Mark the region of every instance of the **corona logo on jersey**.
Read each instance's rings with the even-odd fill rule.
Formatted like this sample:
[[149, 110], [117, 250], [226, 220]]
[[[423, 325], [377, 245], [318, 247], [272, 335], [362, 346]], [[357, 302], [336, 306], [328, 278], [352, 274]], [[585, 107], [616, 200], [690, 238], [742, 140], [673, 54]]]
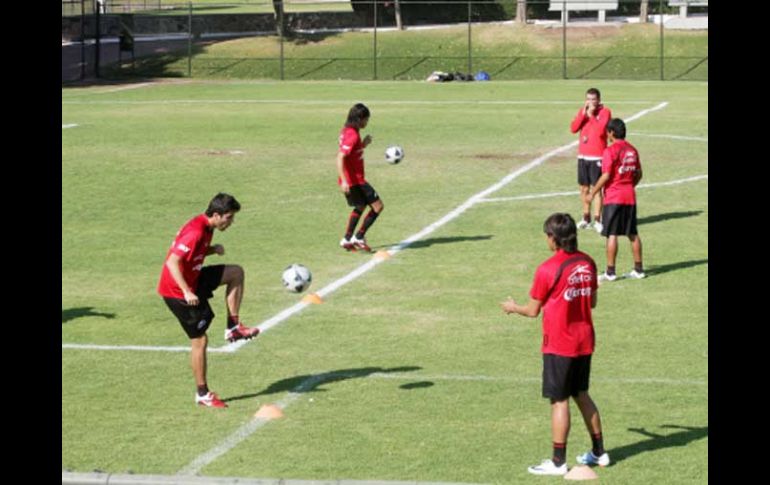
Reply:
[[[588, 265], [577, 265], [568, 278], [568, 285], [563, 294], [563, 298], [569, 302], [579, 297], [584, 296], [590, 297], [592, 293], [592, 289], [590, 286], [593, 276]], [[590, 284], [586, 287], [575, 287], [582, 284]]]

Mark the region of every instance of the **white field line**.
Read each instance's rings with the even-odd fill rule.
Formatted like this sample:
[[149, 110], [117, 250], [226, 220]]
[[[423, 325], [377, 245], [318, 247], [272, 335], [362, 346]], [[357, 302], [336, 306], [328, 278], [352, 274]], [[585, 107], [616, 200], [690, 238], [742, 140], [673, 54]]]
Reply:
[[708, 138], [706, 137], [682, 136], [678, 135], [656, 134], [641, 133], [633, 132], [631, 135], [634, 137], [638, 136], [645, 137], [658, 138], [662, 138], [678, 140], [695, 141], [699, 141], [708, 143]]
[[94, 91], [89, 94], [99, 94], [117, 92], [127, 90], [136, 89], [157, 84], [153, 82], [146, 82], [142, 83], [125, 85], [109, 89]]
[[[557, 192], [516, 196], [492, 198], [488, 198], [478, 201], [483, 203], [496, 202], [503, 202], [521, 200], [528, 200], [532, 199], [579, 195], [580, 191], [567, 191], [563, 192]], [[639, 184], [636, 189], [651, 188], [666, 186], [677, 185], [685, 183], [708, 179], [708, 174], [690, 177], [664, 182], [660, 182], [645, 184]]]
[[[372, 373], [366, 378], [394, 379], [416, 381], [444, 380], [457, 381], [487, 382], [538, 383], [542, 382], [542, 377], [499, 377], [479, 375], [453, 375], [449, 374], [435, 375], [403, 374], [397, 373]], [[643, 384], [664, 384], [677, 386], [686, 385], [692, 385], [699, 386], [708, 385], [708, 381], [701, 379], [681, 379], [659, 378], [600, 378], [592, 377], [590, 382], [595, 383]]]
[[[259, 418], [255, 417], [237, 429], [214, 447], [200, 455], [179, 471], [178, 475], [195, 475], [204, 467], [220, 456], [226, 453], [257, 430], [269, 422], [269, 419]], [[298, 399], [302, 393], [306, 392], [325, 380], [336, 377], [343, 374], [331, 372], [330, 373], [316, 374], [306, 379], [290, 392], [283, 398], [274, 404], [282, 410]]]
[[[540, 165], [550, 158], [570, 149], [576, 146], [578, 142], [574, 141], [552, 150], [517, 169], [486, 189], [472, 196], [459, 206], [440, 219], [385, 251], [393, 256], [416, 241], [423, 238], [461, 215], [467, 210], [490, 194], [500, 189], [528, 171]], [[346, 275], [332, 282], [316, 292], [322, 299], [346, 284], [358, 278], [385, 260], [384, 258], [372, 257], [371, 259]], [[281, 323], [293, 315], [301, 311], [310, 304], [303, 302], [299, 302], [258, 325], [260, 331], [264, 332]], [[664, 102], [651, 108], [643, 110], [628, 118], [625, 122], [629, 122], [654, 111], [665, 108], [668, 103]], [[247, 343], [251, 340], [240, 340], [220, 348], [222, 352], [234, 352]], [[208, 351], [217, 351], [212, 348]], [[86, 348], [84, 345], [78, 348]]]
[[79, 124], [72, 123], [70, 124], [62, 124], [62, 129], [67, 129], [71, 128], [79, 126], [77, 125]]
[[[303, 100], [281, 99], [180, 99], [177, 100], [63, 100], [61, 104], [104, 104], [137, 105], [210, 104], [282, 104], [305, 105], [346, 105], [356, 101], [346, 100]], [[439, 100], [433, 101], [411, 100], [370, 100], [366, 103], [370, 105], [574, 105], [575, 101], [553, 101], [519, 100], [491, 101], [479, 100], [475, 101], [463, 100]], [[637, 105], [651, 103], [648, 101], [620, 101], [612, 103], [613, 105], [630, 104]]]
[[[80, 344], [68, 343], [62, 343], [62, 349], [98, 350], [105, 350], [110, 351], [114, 350], [123, 351], [148, 351], [171, 352], [190, 352], [190, 347], [162, 346], [121, 345]], [[224, 347], [220, 347], [218, 348], [208, 348], [208, 352], [219, 352], [221, 353], [233, 351]]]

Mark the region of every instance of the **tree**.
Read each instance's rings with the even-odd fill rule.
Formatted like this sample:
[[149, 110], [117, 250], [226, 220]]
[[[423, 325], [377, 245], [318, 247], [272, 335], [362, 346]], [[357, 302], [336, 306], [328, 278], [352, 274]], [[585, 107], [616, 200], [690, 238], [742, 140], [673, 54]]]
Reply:
[[647, 23], [648, 21], [648, 1], [650, 0], [641, 0], [640, 13], [640, 22], [643, 23]]
[[280, 36], [284, 36], [289, 34], [288, 29], [288, 25], [284, 10], [283, 0], [272, 0], [273, 5], [275, 14], [275, 21], [277, 33]]
[[516, 23], [526, 23], [527, 19], [527, 0], [518, 0], [517, 2]]
[[401, 14], [400, 0], [395, 0], [394, 4], [395, 8], [395, 15], [396, 23], [398, 30], [403, 30], [403, 25], [402, 21]]

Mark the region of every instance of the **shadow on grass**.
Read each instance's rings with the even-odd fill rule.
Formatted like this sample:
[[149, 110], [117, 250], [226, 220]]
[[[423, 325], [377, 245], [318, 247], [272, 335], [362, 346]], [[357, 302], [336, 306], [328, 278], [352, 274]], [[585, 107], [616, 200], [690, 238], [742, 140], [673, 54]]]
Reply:
[[637, 219], [637, 225], [648, 224], [663, 221], [697, 216], [703, 213], [702, 209], [695, 211], [689, 211], [671, 212], [658, 214]]
[[280, 380], [271, 384], [265, 389], [256, 393], [235, 396], [222, 400], [226, 402], [234, 401], [272, 394], [287, 392], [299, 393], [314, 392], [324, 392], [327, 390], [319, 388], [319, 386], [335, 382], [356, 378], [364, 378], [375, 373], [395, 373], [415, 371], [423, 368], [416, 366], [404, 366], [392, 368], [372, 367], [353, 368], [327, 372], [318, 374], [302, 375], [292, 377]]
[[[435, 244], [458, 243], [456, 242], [473, 241], [488, 240], [492, 238], [492, 235], [484, 235], [480, 236], [466, 236], [448, 237], [430, 238], [416, 241], [412, 243], [404, 249], [417, 249], [431, 246]], [[393, 243], [391, 244], [386, 244], [374, 247], [372, 249], [383, 249], [390, 248], [398, 243]]]
[[83, 317], [92, 316], [96, 316], [111, 319], [115, 319], [115, 313], [109, 313], [97, 312], [92, 309], [95, 307], [73, 307], [75, 308], [62, 309], [62, 324], [74, 319]]
[[702, 427], [694, 427], [674, 425], [661, 425], [660, 428], [681, 430], [670, 434], [659, 434], [648, 431], [644, 428], [629, 428], [629, 431], [641, 434], [647, 438], [644, 440], [608, 450], [613, 464], [616, 464], [626, 459], [645, 452], [649, 452], [672, 447], [678, 447], [685, 446], [694, 441], [708, 437], [708, 426]]
[[663, 274], [672, 271], [698, 266], [704, 264], [708, 264], [708, 259], [702, 259], [698, 260], [684, 261], [681, 262], [658, 266], [652, 266], [645, 269], [645, 273], [649, 276]]
[[421, 381], [419, 382], [415, 382], [404, 384], [398, 387], [401, 389], [408, 390], [426, 388], [434, 386], [434, 382], [430, 381]]

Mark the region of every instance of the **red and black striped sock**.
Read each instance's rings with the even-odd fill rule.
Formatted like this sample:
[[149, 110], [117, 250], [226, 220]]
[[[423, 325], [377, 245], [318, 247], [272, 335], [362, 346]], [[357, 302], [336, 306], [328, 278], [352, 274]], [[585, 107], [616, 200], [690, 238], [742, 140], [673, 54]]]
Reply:
[[237, 326], [239, 322], [239, 318], [238, 315], [228, 315], [227, 320], [227, 328], [229, 329], [233, 328]]
[[361, 228], [355, 236], [359, 239], [363, 239], [366, 232], [375, 221], [379, 214], [372, 209], [371, 208], [365, 219]]
[[588, 223], [592, 222], [591, 221], [590, 213], [583, 213], [583, 220]]
[[352, 236], [358, 223], [363, 211], [358, 209], [354, 209], [350, 214], [345, 234], [345, 239], [349, 240]]
[[566, 443], [559, 443], [553, 442], [553, 456], [552, 460], [554, 464], [558, 467], [564, 464], [566, 460]]
[[605, 452], [603, 442], [603, 437], [601, 432], [596, 434], [591, 434], [592, 446], [592, 453], [597, 457], [601, 456]]

